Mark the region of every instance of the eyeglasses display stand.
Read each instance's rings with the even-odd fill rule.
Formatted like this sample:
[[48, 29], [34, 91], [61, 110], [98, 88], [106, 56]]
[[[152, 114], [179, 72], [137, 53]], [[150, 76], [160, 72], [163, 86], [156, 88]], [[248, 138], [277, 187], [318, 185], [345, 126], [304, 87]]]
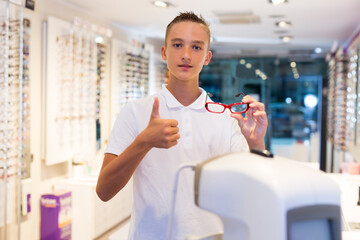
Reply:
[[23, 18], [23, 7], [20, 1], [0, 1], [0, 19], [1, 23], [0, 30], [0, 130], [0, 239], [9, 239], [10, 233], [13, 237], [15, 232], [17, 232], [16, 237], [20, 240], [20, 223], [22, 214], [27, 212], [21, 211], [21, 205], [22, 179], [30, 177], [30, 165], [31, 157], [30, 153], [29, 124], [30, 119], [29, 108], [29, 74], [28, 70], [29, 58], [29, 35], [30, 21]]
[[47, 40], [45, 46], [44, 51], [46, 60], [43, 67], [46, 71], [43, 84], [44, 97], [43, 102], [45, 106], [44, 118], [46, 123], [44, 126], [43, 147], [43, 157], [47, 165], [51, 165], [62, 162], [71, 162], [74, 156], [82, 155], [84, 160], [89, 161], [96, 155], [96, 151], [99, 149], [100, 129], [100, 112], [102, 104], [101, 101], [105, 96], [103, 91], [105, 82], [105, 65], [104, 55], [106, 50], [104, 45], [99, 44], [95, 41], [97, 34], [84, 24], [82, 25], [76, 22], [68, 22], [50, 16], [46, 22], [44, 22], [43, 34]]
[[345, 139], [346, 117], [347, 79], [347, 75], [348, 59], [341, 47], [332, 57], [329, 61], [329, 83], [328, 106], [329, 104], [328, 113], [328, 140], [331, 144], [331, 154], [328, 159], [329, 166], [327, 170], [330, 172], [340, 172], [341, 167], [341, 163], [345, 157]]
[[348, 63], [347, 84], [346, 93], [347, 97], [346, 106], [346, 119], [345, 142], [345, 146], [348, 148], [353, 148], [356, 144], [356, 137], [357, 133], [356, 129], [357, 125], [357, 116], [356, 112], [357, 104], [357, 93], [358, 71], [358, 50], [355, 46], [348, 49], [347, 53], [348, 57]]
[[123, 105], [132, 100], [143, 98], [149, 94], [149, 84], [150, 78], [149, 73], [149, 69], [152, 51], [153, 51], [152, 46], [141, 44], [130, 45], [113, 38], [112, 42], [111, 61], [112, 65], [111, 74], [111, 125], [113, 124], [117, 116]]
[[360, 37], [357, 37], [346, 49], [339, 48], [336, 53], [328, 57], [328, 64], [329, 68], [328, 73], [329, 79], [328, 98], [327, 121], [327, 133], [328, 145], [327, 158], [328, 166], [327, 171], [332, 172], [347, 172], [347, 166], [358, 158], [354, 149], [359, 148], [359, 125], [360, 127], [359, 108], [359, 66]]

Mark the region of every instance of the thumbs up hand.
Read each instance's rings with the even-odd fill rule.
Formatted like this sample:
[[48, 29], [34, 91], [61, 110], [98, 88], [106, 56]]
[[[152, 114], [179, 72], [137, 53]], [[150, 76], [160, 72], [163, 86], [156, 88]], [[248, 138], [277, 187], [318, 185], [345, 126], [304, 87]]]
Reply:
[[148, 125], [145, 130], [141, 133], [149, 147], [164, 148], [169, 148], [177, 144], [177, 140], [180, 138], [178, 124], [177, 120], [171, 119], [161, 119], [159, 112], [159, 99], [155, 96], [153, 107]]

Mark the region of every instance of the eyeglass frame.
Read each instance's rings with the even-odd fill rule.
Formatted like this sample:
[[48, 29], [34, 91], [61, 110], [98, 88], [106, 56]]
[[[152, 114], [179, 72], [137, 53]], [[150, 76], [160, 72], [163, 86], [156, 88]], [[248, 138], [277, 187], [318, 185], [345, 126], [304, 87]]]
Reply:
[[[212, 97], [209, 94], [211, 93], [207, 93], [206, 95], [205, 104], [205, 108], [208, 112], [222, 114], [220, 113], [224, 113], [226, 109], [229, 109], [230, 112], [234, 114], [241, 114], [247, 112], [249, 109], [250, 108], [248, 103], [242, 103], [244, 102], [236, 103], [235, 103], [228, 105], [222, 103], [212, 102], [207, 102], [207, 96]], [[219, 105], [224, 107], [223, 111], [221, 112], [215, 112], [208, 109], [208, 105], [210, 104], [214, 104]], [[237, 105], [242, 105], [244, 104], [248, 105], [247, 106], [246, 110], [245, 110], [241, 112], [233, 112], [231, 109], [232, 106]], [[243, 93], [239, 93], [234, 96], [236, 97], [240, 97], [242, 95], [244, 98], [245, 94]]]

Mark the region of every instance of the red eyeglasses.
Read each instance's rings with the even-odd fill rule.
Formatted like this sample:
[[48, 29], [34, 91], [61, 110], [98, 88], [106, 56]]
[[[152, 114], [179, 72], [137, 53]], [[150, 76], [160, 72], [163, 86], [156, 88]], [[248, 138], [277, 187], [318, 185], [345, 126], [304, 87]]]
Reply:
[[[231, 113], [238, 114], [245, 113], [249, 108], [249, 104], [240, 102], [241, 103], [235, 103], [228, 105], [223, 104], [221, 103], [211, 102], [207, 102], [207, 97], [206, 95], [205, 106], [206, 110], [212, 113], [223, 113], [227, 107], [229, 109]], [[243, 93], [239, 93], [235, 95], [235, 97], [244, 96], [246, 95]]]

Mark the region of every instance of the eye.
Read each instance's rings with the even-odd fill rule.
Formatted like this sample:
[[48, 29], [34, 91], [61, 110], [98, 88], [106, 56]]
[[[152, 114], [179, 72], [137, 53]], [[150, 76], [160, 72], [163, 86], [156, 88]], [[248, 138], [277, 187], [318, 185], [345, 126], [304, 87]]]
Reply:
[[175, 43], [172, 45], [176, 48], [179, 48], [183, 45], [179, 43]]
[[195, 50], [201, 50], [202, 48], [200, 46], [194, 45], [193, 48]]

